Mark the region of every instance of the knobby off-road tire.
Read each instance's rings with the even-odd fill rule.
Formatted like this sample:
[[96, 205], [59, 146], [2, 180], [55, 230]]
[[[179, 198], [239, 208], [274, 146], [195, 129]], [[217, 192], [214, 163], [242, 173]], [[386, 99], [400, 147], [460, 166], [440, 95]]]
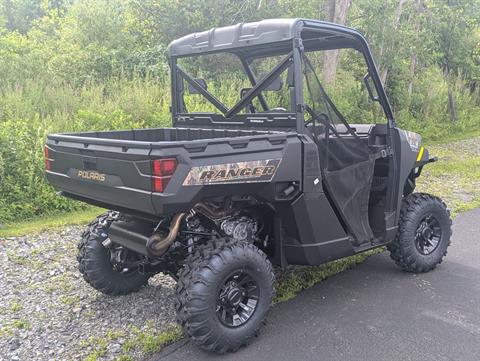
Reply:
[[398, 232], [394, 241], [386, 247], [390, 250], [390, 255], [397, 265], [406, 271], [418, 273], [430, 271], [440, 264], [447, 253], [447, 249], [450, 244], [450, 238], [452, 233], [451, 228], [452, 223], [449, 212], [445, 204], [440, 198], [424, 193], [414, 193], [404, 198], [401, 209]]
[[[274, 295], [274, 276], [271, 264], [264, 253], [252, 244], [244, 241], [235, 241], [227, 239], [218, 239], [198, 248], [187, 260], [180, 272], [176, 290], [176, 301], [177, 321], [183, 328], [186, 335], [195, 343], [204, 349], [218, 353], [233, 351], [249, 343], [253, 337], [258, 335], [259, 330], [264, 323]], [[238, 311], [238, 316], [229, 316], [235, 314], [234, 308]]]
[[86, 282], [99, 291], [108, 295], [123, 295], [138, 291], [144, 285], [148, 282], [148, 276], [140, 274], [136, 268], [123, 273], [114, 269], [110, 259], [110, 250], [103, 246], [102, 242], [108, 238], [108, 230], [111, 223], [109, 211], [99, 216], [92, 222], [87, 227], [83, 234], [78, 246], [78, 253], [77, 257], [78, 263], [78, 268]]

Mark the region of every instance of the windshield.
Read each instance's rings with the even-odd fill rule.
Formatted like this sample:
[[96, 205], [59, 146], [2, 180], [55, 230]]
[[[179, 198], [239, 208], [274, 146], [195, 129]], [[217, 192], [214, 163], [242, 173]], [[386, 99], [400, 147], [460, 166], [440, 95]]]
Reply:
[[286, 55], [258, 58], [250, 61], [230, 53], [219, 53], [179, 59], [177, 67], [179, 87], [181, 91], [178, 95], [181, 99], [181, 108], [180, 113], [211, 113], [221, 115], [228, 118], [238, 114], [248, 114], [290, 112], [292, 108], [290, 92], [293, 87], [289, 69], [292, 63], [290, 54]]

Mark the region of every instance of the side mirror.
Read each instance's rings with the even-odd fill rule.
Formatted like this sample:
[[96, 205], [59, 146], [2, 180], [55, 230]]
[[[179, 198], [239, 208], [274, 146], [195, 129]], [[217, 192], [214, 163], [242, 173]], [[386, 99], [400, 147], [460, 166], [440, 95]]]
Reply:
[[379, 101], [379, 99], [378, 94], [374, 93], [373, 90], [375, 87], [373, 83], [371, 78], [370, 73], [366, 73], [363, 79], [363, 81], [368, 92], [369, 96], [372, 101]]
[[[195, 81], [201, 85], [203, 89], [207, 90], [207, 84], [205, 80], [200, 78], [196, 78]], [[188, 88], [189, 94], [200, 94], [189, 82], [188, 84]]]

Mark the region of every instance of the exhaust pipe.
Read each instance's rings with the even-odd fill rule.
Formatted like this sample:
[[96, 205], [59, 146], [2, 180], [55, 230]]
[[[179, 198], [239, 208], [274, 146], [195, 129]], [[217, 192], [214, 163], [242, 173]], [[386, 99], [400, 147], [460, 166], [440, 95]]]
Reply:
[[214, 205], [208, 204], [205, 202], [200, 202], [194, 205], [193, 210], [197, 211], [197, 212], [202, 214], [208, 218], [215, 221], [223, 219], [228, 217], [235, 213], [239, 212], [242, 208], [226, 209], [222, 209], [219, 207], [215, 207]]
[[165, 253], [170, 246], [175, 240], [178, 234], [180, 226], [182, 220], [186, 213], [177, 213], [173, 218], [170, 224], [168, 236], [163, 237], [158, 233], [154, 233], [148, 240], [146, 246], [147, 250], [149, 254], [156, 257], [160, 256]]

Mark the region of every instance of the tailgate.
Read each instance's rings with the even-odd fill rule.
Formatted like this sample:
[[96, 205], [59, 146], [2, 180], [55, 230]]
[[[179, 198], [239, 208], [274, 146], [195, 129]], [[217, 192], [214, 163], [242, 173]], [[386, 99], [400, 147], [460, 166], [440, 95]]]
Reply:
[[64, 135], [48, 135], [46, 147], [46, 154], [48, 151], [49, 166], [46, 172], [47, 179], [56, 189], [65, 192], [67, 196], [73, 196], [94, 204], [106, 207], [111, 206], [133, 209], [143, 212], [154, 214], [151, 199], [151, 184], [149, 155], [151, 147], [149, 142], [123, 140]]

